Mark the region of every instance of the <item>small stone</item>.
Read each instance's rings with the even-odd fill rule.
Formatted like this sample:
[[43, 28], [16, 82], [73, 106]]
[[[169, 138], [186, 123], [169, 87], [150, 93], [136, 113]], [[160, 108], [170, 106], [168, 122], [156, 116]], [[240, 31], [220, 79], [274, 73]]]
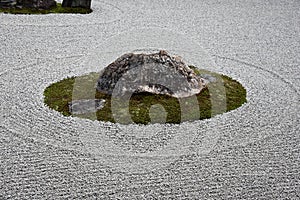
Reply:
[[103, 108], [105, 104], [105, 100], [103, 99], [86, 99], [82, 100], [75, 100], [71, 102], [69, 102], [69, 112], [72, 114], [81, 114], [92, 113]]
[[213, 83], [211, 82], [216, 82], [217, 80], [217, 78], [212, 75], [208, 74], [201, 74], [201, 78], [202, 76], [201, 80], [204, 84]]

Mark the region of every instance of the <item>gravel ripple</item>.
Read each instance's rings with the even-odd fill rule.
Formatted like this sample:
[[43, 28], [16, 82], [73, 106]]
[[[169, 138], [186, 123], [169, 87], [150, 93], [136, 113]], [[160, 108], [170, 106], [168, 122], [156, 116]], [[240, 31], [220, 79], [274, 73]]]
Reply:
[[[142, 3], [133, 0], [128, 2], [109, 1], [93, 1], [94, 12], [89, 15], [69, 15], [23, 16], [0, 14], [0, 37], [1, 43], [0, 54], [2, 58], [0, 62], [0, 149], [1, 153], [0, 176], [1, 183], [0, 194], [1, 199], [88, 198], [187, 198], [270, 199], [299, 199], [299, 123], [299, 53], [299, 43], [293, 33], [298, 32], [296, 17], [289, 17], [292, 13], [299, 18], [299, 2], [286, 3], [280, 0], [275, 4], [257, 1], [241, 2], [185, 2], [174, 0], [169, 5], [161, 1], [146, 1]], [[183, 123], [179, 125], [119, 125], [64, 116], [43, 104], [43, 90], [52, 83], [67, 77], [98, 71], [123, 51], [152, 48], [160, 48], [159, 44], [166, 37], [172, 42], [160, 44], [187, 58], [204, 64], [206, 69], [227, 75], [241, 82], [247, 90], [247, 103], [235, 110], [207, 120]], [[137, 152], [130, 150], [130, 144], [117, 145], [124, 136], [137, 137], [158, 138], [162, 134], [169, 134], [165, 142], [153, 143], [154, 151]], [[192, 43], [199, 43], [215, 64], [210, 66], [198, 57], [199, 49]], [[97, 65], [88, 59], [103, 57], [103, 63]], [[262, 17], [257, 20], [255, 16], [249, 18], [248, 14], [251, 10]], [[286, 50], [296, 57], [290, 57], [279, 52]], [[140, 29], [134, 35], [139, 39], [133, 40], [131, 34], [136, 28]], [[191, 32], [181, 31], [176, 34], [178, 27], [184, 27]], [[259, 29], [266, 32], [256, 35], [252, 33]], [[260, 29], [264, 25], [270, 28], [274, 34], [270, 34], [268, 29]], [[238, 26], [246, 23], [250, 27]], [[277, 38], [277, 44], [271, 42]], [[281, 39], [289, 35], [285, 41]], [[282, 28], [289, 25], [289, 29]]]

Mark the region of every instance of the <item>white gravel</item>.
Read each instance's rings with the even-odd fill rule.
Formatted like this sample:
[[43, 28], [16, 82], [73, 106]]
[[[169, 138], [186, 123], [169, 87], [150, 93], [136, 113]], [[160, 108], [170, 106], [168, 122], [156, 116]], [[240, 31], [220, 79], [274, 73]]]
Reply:
[[[87, 15], [14, 15], [0, 14], [0, 103], [0, 195], [1, 199], [90, 198], [163, 198], [288, 199], [300, 199], [299, 118], [300, 60], [299, 19], [300, 5], [299, 1], [211, 1], [129, 1], [101, 1], [93, 0], [94, 13]], [[227, 75], [241, 82], [247, 90], [247, 103], [235, 110], [208, 120], [184, 123], [177, 125], [124, 126], [63, 116], [59, 113], [48, 108], [43, 102], [43, 91], [49, 85], [64, 78], [100, 70], [119, 56], [130, 51], [147, 51], [162, 48], [178, 54], [191, 64]]]

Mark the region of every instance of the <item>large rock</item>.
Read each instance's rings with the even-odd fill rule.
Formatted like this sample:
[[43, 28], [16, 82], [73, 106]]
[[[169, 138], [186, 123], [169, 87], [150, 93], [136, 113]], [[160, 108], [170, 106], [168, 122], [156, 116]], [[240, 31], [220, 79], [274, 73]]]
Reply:
[[196, 75], [193, 70], [186, 65], [180, 57], [176, 56], [170, 56], [167, 52], [162, 50], [158, 53], [150, 54], [135, 54], [131, 53], [123, 55], [104, 69], [101, 73], [97, 83], [97, 90], [104, 93], [117, 96], [121, 96], [127, 94], [131, 94], [135, 92], [147, 92], [155, 94], [164, 94], [179, 98], [184, 97], [191, 96], [200, 92], [204, 88], [206, 87], [203, 79]]
[[11, 8], [15, 6], [16, 6], [17, 2], [16, 0], [0, 0], [0, 8]]
[[49, 9], [56, 6], [56, 1], [52, 0], [37, 0], [38, 4], [37, 3], [38, 7], [38, 8], [43, 9]]
[[63, 0], [62, 7], [66, 7], [79, 8], [83, 8], [90, 9], [91, 7], [91, 0]]
[[56, 6], [56, 1], [52, 0], [0, 0], [0, 8], [26, 8], [43, 9], [49, 9]]

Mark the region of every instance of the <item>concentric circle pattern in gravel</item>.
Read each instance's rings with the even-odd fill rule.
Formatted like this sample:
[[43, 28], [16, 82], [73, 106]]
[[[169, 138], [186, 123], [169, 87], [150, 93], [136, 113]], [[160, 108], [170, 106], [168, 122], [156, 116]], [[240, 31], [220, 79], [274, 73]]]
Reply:
[[[166, 4], [161, 1], [137, 2], [93, 1], [94, 12], [90, 15], [66, 15], [20, 16], [0, 14], [0, 37], [1, 43], [0, 54], [2, 58], [0, 62], [0, 121], [1, 181], [0, 194], [2, 199], [87, 198], [221, 198], [238, 199], [242, 198], [257, 199], [297, 199], [299, 187], [299, 44], [297, 37], [299, 30], [298, 20], [300, 3], [296, 2], [287, 3], [279, 1], [275, 3], [247, 2], [219, 2], [177, 1]], [[48, 108], [43, 102], [43, 91], [49, 85], [64, 78], [100, 70], [105, 66], [86, 65], [88, 59], [94, 57], [98, 50], [107, 59], [114, 59], [115, 55], [123, 50], [142, 48], [160, 48], [155, 44], [162, 29], [180, 33], [182, 38], [175, 34], [161, 35], [171, 40], [165, 44], [174, 52], [180, 52], [191, 60], [199, 60], [197, 45], [208, 54], [215, 64], [205, 66], [206, 69], [227, 75], [239, 81], [247, 90], [247, 103], [235, 110], [204, 121], [188, 122], [177, 125], [154, 125], [144, 126], [132, 125], [126, 126], [61, 116], [61, 114]], [[143, 137], [156, 138], [163, 134], [166, 142], [153, 142], [151, 151], [134, 151], [123, 137]], [[135, 29], [144, 30], [150, 35], [154, 29], [152, 36], [129, 41], [122, 36]], [[146, 32], [140, 31], [136, 35], [142, 35]], [[198, 43], [188, 45], [188, 41]]]

